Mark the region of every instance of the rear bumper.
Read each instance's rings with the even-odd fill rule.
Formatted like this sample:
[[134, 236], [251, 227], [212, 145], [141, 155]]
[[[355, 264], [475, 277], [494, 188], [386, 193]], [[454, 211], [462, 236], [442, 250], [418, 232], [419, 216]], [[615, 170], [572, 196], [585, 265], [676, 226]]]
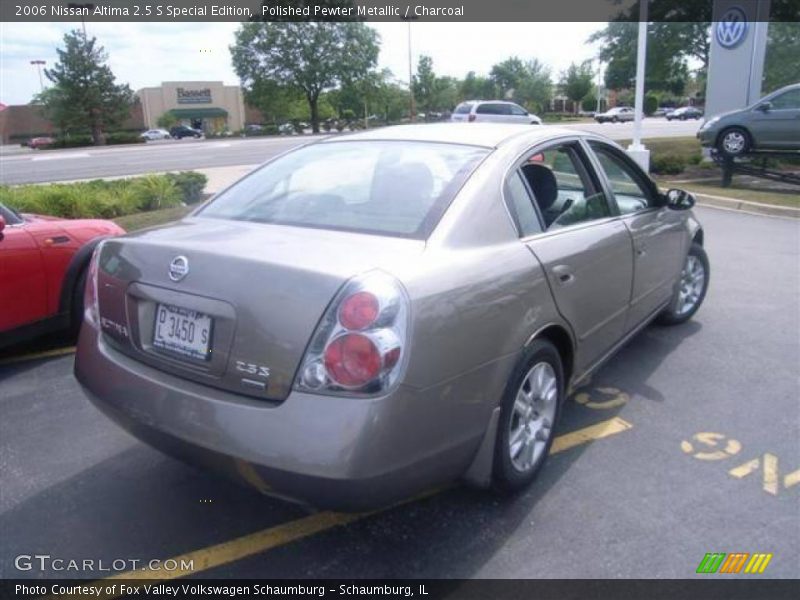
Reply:
[[74, 372], [89, 399], [111, 419], [144, 442], [178, 458], [222, 472], [265, 493], [316, 506], [341, 510], [362, 510], [387, 505], [430, 488], [457, 479], [468, 468], [478, 448], [493, 406], [472, 407], [463, 416], [451, 415], [452, 422], [433, 422], [439, 387], [420, 392], [401, 386], [387, 396], [375, 399], [322, 396], [293, 392], [279, 406], [187, 381], [132, 360], [109, 347], [94, 328], [85, 322], [79, 339]]

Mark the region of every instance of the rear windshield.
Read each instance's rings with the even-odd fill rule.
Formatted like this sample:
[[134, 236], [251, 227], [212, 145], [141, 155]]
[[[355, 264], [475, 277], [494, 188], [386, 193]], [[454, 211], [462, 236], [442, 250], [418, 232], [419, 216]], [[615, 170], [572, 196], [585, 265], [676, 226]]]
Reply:
[[407, 237], [424, 238], [428, 236], [465, 180], [489, 151], [484, 148], [462, 145], [397, 141], [341, 141], [315, 144], [284, 155], [251, 174], [225, 191], [199, 212], [199, 216]]
[[468, 103], [462, 103], [457, 106], [454, 111], [455, 114], [468, 114], [471, 110], [473, 106], [473, 103], [466, 102]]

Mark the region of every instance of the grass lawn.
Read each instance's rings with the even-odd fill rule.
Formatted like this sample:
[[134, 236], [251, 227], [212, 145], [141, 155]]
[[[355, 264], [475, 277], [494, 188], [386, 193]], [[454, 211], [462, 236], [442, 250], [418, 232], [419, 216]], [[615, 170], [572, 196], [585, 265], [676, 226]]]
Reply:
[[[691, 156], [701, 153], [702, 147], [699, 140], [694, 137], [670, 137], [668, 138], [649, 138], [643, 140], [644, 145], [650, 150], [651, 155], [676, 154], [688, 159]], [[624, 140], [617, 142], [624, 147], [627, 147], [633, 140]]]
[[194, 209], [197, 205], [181, 206], [158, 210], [137, 213], [116, 218], [115, 222], [129, 232], [166, 223], [180, 219]]

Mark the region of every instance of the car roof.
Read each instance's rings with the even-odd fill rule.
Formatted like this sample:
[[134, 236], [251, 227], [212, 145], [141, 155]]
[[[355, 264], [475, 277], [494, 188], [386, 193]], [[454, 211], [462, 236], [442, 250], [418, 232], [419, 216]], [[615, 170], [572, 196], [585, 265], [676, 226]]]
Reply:
[[411, 141], [446, 143], [479, 146], [490, 148], [498, 147], [508, 140], [525, 135], [533, 143], [542, 140], [570, 135], [580, 135], [584, 132], [550, 126], [521, 124], [471, 123], [438, 123], [434, 124], [423, 124], [401, 125], [375, 129], [348, 135], [326, 138], [322, 143], [330, 143], [338, 141]]

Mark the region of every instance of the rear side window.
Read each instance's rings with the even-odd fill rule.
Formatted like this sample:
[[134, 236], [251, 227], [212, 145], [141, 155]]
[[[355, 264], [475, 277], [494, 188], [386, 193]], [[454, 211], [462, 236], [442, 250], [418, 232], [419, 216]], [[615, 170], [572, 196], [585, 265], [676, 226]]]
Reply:
[[510, 114], [510, 110], [508, 105], [499, 103], [485, 103], [479, 105], [475, 113], [481, 114], [502, 115], [506, 114]]
[[473, 103], [460, 103], [453, 112], [456, 114], [468, 114], [471, 110], [473, 106]]
[[522, 176], [518, 171], [509, 177], [506, 186], [506, 195], [509, 200], [519, 232], [522, 237], [526, 237], [536, 233], [541, 232], [541, 225], [533, 205], [531, 197], [522, 179]]
[[232, 186], [199, 212], [199, 216], [417, 238], [427, 238], [461, 186], [489, 151], [485, 148], [451, 144], [396, 141], [341, 141], [311, 145], [280, 157]]

